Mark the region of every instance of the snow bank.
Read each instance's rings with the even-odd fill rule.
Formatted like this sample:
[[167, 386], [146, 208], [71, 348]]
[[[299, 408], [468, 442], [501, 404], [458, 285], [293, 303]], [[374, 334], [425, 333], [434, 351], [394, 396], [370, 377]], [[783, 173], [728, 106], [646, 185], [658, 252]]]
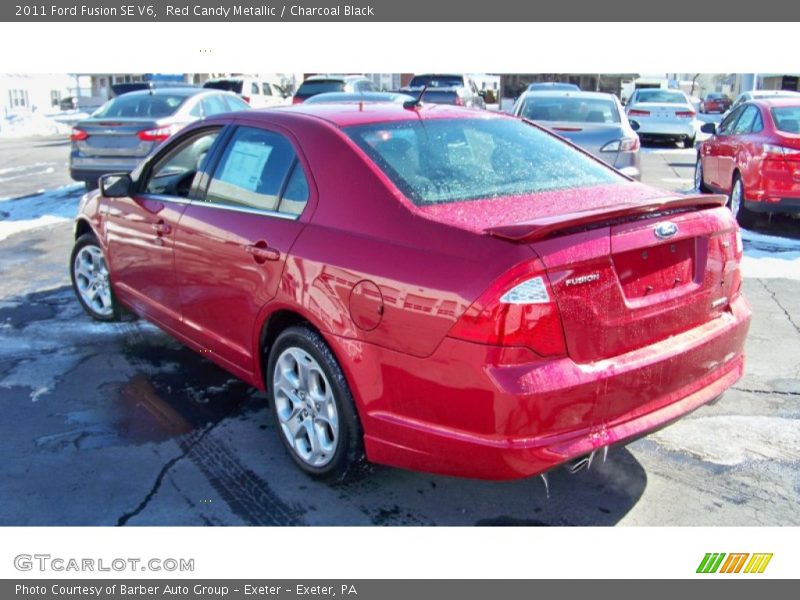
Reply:
[[84, 191], [84, 186], [80, 184], [73, 184], [32, 195], [19, 198], [0, 198], [0, 241], [4, 240], [13, 234], [63, 222], [70, 221], [75, 217], [80, 199]]
[[5, 138], [9, 138], [37, 136], [66, 135], [70, 133], [71, 128], [68, 124], [59, 122], [54, 119], [44, 115], [35, 113], [29, 115], [9, 117], [4, 119], [0, 119], [0, 137]]
[[753, 278], [778, 278], [800, 280], [800, 239], [794, 239], [769, 235], [750, 231], [742, 229], [742, 235], [744, 246], [744, 256], [742, 260], [742, 272], [744, 277]]

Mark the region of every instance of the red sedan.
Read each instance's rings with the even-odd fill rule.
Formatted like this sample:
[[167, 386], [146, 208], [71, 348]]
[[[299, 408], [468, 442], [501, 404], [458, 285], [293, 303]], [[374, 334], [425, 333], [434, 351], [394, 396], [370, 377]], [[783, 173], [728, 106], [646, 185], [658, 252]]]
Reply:
[[703, 131], [714, 133], [713, 137], [699, 145], [695, 174], [695, 189], [723, 193], [729, 195], [729, 206], [741, 225], [751, 225], [757, 213], [800, 213], [800, 100], [787, 98], [753, 100], [736, 108], [717, 127], [709, 123], [703, 125]]
[[721, 93], [713, 92], [707, 94], [701, 103], [700, 112], [705, 113], [709, 113], [714, 112], [723, 113], [730, 109], [732, 101], [728, 96]]
[[487, 479], [509, 479], [533, 475], [642, 435], [716, 399], [742, 375], [750, 309], [741, 292], [741, 238], [723, 198], [675, 196], [635, 182], [545, 130], [512, 117], [447, 106], [416, 106], [356, 103], [306, 105], [210, 118], [177, 134], [132, 173], [104, 176], [100, 191], [83, 197], [70, 268], [77, 297], [91, 316], [108, 322], [131, 310], [256, 387], [267, 391], [280, 439], [297, 465], [312, 477], [343, 478], [364, 460], [412, 469]]

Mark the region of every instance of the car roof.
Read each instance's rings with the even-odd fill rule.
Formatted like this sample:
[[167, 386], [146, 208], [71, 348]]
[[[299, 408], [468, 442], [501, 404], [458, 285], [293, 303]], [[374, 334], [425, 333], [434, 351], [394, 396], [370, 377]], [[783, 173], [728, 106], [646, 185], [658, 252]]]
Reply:
[[547, 90], [535, 91], [527, 90], [522, 94], [523, 100], [525, 97], [546, 98], [554, 98], [571, 97], [591, 99], [603, 99], [608, 100], [616, 98], [613, 94], [601, 92], [594, 92], [570, 90]]
[[306, 78], [303, 83], [310, 81], [341, 81], [345, 82], [355, 80], [363, 80], [368, 78], [362, 75], [345, 75], [331, 74], [329, 75], [319, 74], [317, 75], [313, 75]]
[[413, 108], [404, 108], [403, 104], [392, 102], [360, 103], [349, 102], [347, 103], [315, 103], [276, 107], [261, 111], [247, 112], [248, 117], [255, 115], [269, 115], [290, 114], [306, 116], [324, 120], [338, 127], [344, 127], [385, 122], [414, 121], [450, 118], [459, 119], [495, 119], [514, 118], [509, 115], [443, 104], [426, 104]]
[[117, 96], [117, 98], [125, 97], [170, 95], [179, 96], [191, 96], [199, 94], [205, 94], [215, 92], [222, 92], [219, 90], [211, 90], [206, 88], [196, 87], [156, 87], [151, 89], [139, 90], [129, 92]]
[[795, 96], [784, 96], [760, 98], [755, 99], [750, 103], [765, 107], [776, 107], [787, 106], [789, 107], [800, 106], [800, 93]]
[[311, 97], [305, 100], [305, 103], [312, 103], [312, 104], [324, 102], [330, 103], [359, 102], [402, 102], [415, 99], [415, 96], [403, 93], [385, 92], [326, 92]]

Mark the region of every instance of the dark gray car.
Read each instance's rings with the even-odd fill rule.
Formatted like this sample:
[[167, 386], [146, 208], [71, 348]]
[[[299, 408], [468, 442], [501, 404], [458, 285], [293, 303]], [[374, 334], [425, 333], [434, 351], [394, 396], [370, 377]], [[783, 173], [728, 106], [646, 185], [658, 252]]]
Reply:
[[408, 85], [400, 89], [399, 92], [417, 97], [425, 90], [422, 100], [424, 102], [438, 104], [450, 104], [485, 109], [486, 103], [484, 98], [485, 92], [479, 90], [473, 79], [467, 75], [459, 74], [418, 74], [411, 79]]
[[557, 133], [623, 173], [637, 180], [641, 179], [640, 164], [640, 142], [637, 134], [631, 125], [617, 97], [611, 94], [592, 92], [554, 91], [524, 92], [517, 101], [512, 111], [515, 115], [535, 122]]
[[77, 123], [71, 133], [70, 174], [73, 180], [85, 182], [87, 189], [94, 189], [100, 176], [114, 172], [129, 172], [161, 142], [188, 124], [202, 118], [220, 113], [250, 109], [249, 105], [236, 95], [228, 92], [185, 87], [181, 88], [163, 88], [126, 93], [110, 100], [88, 118]]

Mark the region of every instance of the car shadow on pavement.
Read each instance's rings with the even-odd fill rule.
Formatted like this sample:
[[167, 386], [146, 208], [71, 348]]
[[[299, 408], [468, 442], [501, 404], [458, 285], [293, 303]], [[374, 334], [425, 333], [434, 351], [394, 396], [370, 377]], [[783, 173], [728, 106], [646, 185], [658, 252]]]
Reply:
[[[6, 426], [0, 426], [0, 451], [11, 458], [0, 470], [0, 486], [17, 485], [19, 502], [8, 502], [0, 521], [5, 524], [59, 525], [140, 524], [173, 526], [204, 523], [222, 525], [614, 525], [640, 500], [648, 477], [634, 456], [624, 448], [611, 448], [606, 463], [598, 453], [589, 469], [572, 475], [561, 467], [548, 473], [549, 495], [541, 477], [507, 482], [476, 481], [375, 466], [353, 482], [335, 485], [311, 480], [297, 470], [282, 447], [262, 394], [140, 319], [119, 323], [96, 323], [84, 314], [68, 286], [0, 300], [0, 405], [6, 406]], [[64, 508], [63, 496], [76, 476], [83, 482], [86, 503], [105, 506], [105, 514]], [[210, 486], [222, 500], [220, 506], [207, 504], [186, 505], [184, 497], [196, 495]], [[32, 465], [47, 486], [13, 475], [25, 465]], [[153, 450], [162, 444], [168, 456], [179, 450], [178, 457], [161, 464]], [[114, 504], [103, 500], [111, 488], [119, 498]], [[181, 497], [168, 493], [171, 488], [183, 490]]]

